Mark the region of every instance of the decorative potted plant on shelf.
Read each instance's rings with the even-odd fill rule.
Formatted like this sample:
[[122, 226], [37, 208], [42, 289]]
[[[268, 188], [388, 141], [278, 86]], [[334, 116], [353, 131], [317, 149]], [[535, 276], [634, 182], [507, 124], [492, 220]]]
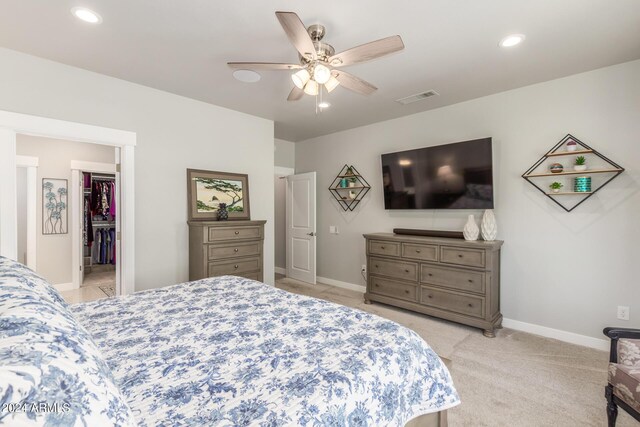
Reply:
[[345, 176], [350, 176], [355, 175], [353, 170], [352, 167], [348, 167], [345, 173]]
[[573, 140], [569, 140], [566, 145], [566, 150], [572, 152], [577, 150], [577, 143]]
[[356, 186], [357, 180], [355, 177], [350, 177], [352, 178], [348, 178], [348, 187], [354, 187]]
[[549, 186], [553, 193], [558, 193], [563, 186], [563, 184], [559, 182], [553, 182], [553, 183], [549, 185]]
[[586, 158], [583, 156], [577, 156], [575, 160], [574, 169], [576, 171], [585, 171], [587, 168], [586, 162]]

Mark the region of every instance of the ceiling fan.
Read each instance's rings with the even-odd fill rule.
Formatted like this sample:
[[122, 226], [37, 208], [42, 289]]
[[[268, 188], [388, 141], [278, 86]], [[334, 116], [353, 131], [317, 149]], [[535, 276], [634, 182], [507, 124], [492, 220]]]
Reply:
[[355, 47], [336, 54], [332, 46], [322, 41], [325, 35], [325, 27], [319, 24], [315, 24], [306, 28], [296, 13], [290, 12], [276, 12], [277, 17], [289, 39], [299, 53], [300, 64], [269, 63], [263, 62], [227, 62], [230, 67], [238, 69], [265, 70], [297, 70], [291, 77], [295, 86], [288, 96], [287, 101], [295, 101], [301, 99], [304, 93], [315, 96], [325, 88], [327, 92], [331, 92], [339, 85], [354, 92], [367, 96], [377, 90], [375, 86], [357, 77], [342, 70], [341, 67], [347, 66], [375, 59], [403, 49], [404, 45], [400, 36], [395, 35]]

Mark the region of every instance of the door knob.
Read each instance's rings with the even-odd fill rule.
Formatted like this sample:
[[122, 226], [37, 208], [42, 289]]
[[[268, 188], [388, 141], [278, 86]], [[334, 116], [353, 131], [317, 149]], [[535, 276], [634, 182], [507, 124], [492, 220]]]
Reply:
[[316, 235], [315, 232], [309, 232], [311, 233], [307, 233], [307, 235], [312, 236], [312, 237]]

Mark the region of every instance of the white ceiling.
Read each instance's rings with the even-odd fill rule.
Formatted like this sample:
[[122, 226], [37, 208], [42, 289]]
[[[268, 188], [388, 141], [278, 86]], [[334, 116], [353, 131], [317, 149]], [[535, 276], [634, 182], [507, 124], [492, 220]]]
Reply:
[[[277, 138], [296, 141], [455, 103], [510, 89], [640, 58], [640, 0], [349, 0], [299, 1], [249, 0], [1, 0], [0, 5], [0, 45], [5, 47], [274, 120]], [[235, 81], [226, 61], [254, 61], [297, 62], [297, 56], [274, 15], [275, 10], [295, 11], [305, 24], [322, 23], [327, 29], [325, 40], [339, 51], [390, 35], [401, 34], [406, 47], [403, 52], [345, 69], [379, 87], [376, 93], [366, 98], [338, 87], [329, 97], [333, 107], [319, 115], [315, 115], [314, 98], [307, 95], [299, 102], [287, 102], [286, 98], [293, 85], [287, 71], [263, 72], [261, 82], [251, 84]], [[72, 6], [83, 6], [95, 10], [105, 19], [101, 25], [94, 26], [79, 21], [70, 14]], [[402, 107], [393, 100], [430, 89], [436, 90], [440, 96]], [[511, 33], [523, 33], [528, 37], [522, 45], [508, 50], [497, 47], [498, 40]]]

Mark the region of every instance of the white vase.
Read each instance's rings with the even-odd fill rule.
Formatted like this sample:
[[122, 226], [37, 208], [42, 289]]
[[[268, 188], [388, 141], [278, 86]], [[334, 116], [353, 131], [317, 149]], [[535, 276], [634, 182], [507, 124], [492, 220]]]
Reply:
[[481, 223], [481, 230], [482, 236], [485, 241], [492, 241], [496, 239], [497, 233], [497, 225], [494, 213], [492, 209], [487, 209], [484, 213]]
[[465, 240], [474, 241], [478, 239], [479, 233], [480, 231], [476, 223], [473, 215], [469, 215], [468, 220], [464, 227], [463, 231], [463, 235]]
[[574, 165], [574, 170], [577, 171], [585, 171], [587, 168], [587, 166], [585, 165]]

